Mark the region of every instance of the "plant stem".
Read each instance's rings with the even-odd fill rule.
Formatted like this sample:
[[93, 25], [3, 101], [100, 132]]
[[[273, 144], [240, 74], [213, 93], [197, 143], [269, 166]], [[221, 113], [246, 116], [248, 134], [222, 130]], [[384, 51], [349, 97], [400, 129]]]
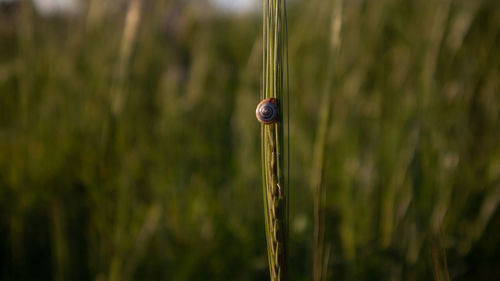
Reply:
[[262, 79], [263, 85], [261, 95], [262, 99], [272, 97], [278, 99], [279, 113], [278, 122], [268, 125], [262, 125], [261, 132], [262, 168], [264, 202], [266, 221], [266, 233], [269, 265], [271, 281], [286, 280], [287, 270], [286, 264], [287, 250], [286, 246], [288, 223], [287, 203], [288, 181], [288, 158], [285, 158], [285, 148], [288, 149], [288, 137], [284, 140], [288, 133], [288, 115], [283, 114], [288, 110], [288, 74], [286, 22], [286, 6], [284, 0], [263, 0], [263, 75]]
[[342, 24], [342, 0], [336, 0], [333, 4], [331, 24], [331, 29], [328, 56], [328, 65], [325, 80], [326, 81], [321, 99], [316, 137], [314, 142], [311, 177], [311, 186], [313, 191], [314, 213], [313, 259], [313, 280], [316, 281], [326, 280], [329, 256], [329, 246], [325, 245], [325, 230], [326, 187], [323, 182], [324, 159], [326, 148], [328, 126], [329, 128], [332, 103], [332, 88], [337, 85], [332, 85], [337, 78], [336, 70], [341, 44], [340, 35]]

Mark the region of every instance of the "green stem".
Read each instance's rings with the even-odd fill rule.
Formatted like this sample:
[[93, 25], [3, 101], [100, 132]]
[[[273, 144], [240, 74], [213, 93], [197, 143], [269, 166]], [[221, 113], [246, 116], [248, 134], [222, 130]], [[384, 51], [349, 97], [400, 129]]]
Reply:
[[263, 84], [261, 98], [277, 98], [280, 114], [277, 123], [266, 125], [262, 125], [261, 136], [264, 206], [266, 219], [266, 233], [270, 276], [272, 281], [286, 280], [287, 270], [287, 244], [286, 246], [288, 224], [287, 201], [287, 191], [288, 164], [284, 154], [285, 148], [285, 135], [288, 136], [288, 115], [284, 114], [288, 108], [288, 85], [284, 83], [288, 76], [287, 67], [287, 58], [285, 0], [264, 0], [263, 7], [263, 38], [264, 43], [263, 62]]

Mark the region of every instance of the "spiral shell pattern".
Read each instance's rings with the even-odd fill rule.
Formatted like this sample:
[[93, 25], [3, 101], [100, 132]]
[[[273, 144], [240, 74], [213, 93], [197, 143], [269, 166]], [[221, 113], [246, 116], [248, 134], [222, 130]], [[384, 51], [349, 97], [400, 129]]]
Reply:
[[271, 124], [277, 121], [279, 114], [279, 109], [276, 98], [268, 98], [263, 100], [257, 105], [256, 112], [256, 116], [259, 122], [263, 124]]

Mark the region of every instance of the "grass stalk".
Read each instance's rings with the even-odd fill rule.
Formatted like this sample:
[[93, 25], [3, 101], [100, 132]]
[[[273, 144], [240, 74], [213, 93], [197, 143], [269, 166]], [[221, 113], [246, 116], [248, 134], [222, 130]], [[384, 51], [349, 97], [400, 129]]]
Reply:
[[270, 98], [277, 98], [280, 114], [277, 122], [269, 125], [262, 125], [261, 130], [262, 171], [267, 244], [269, 267], [271, 280], [286, 280], [287, 272], [287, 243], [288, 215], [287, 211], [288, 175], [288, 136], [288, 117], [288, 77], [286, 11], [286, 4], [284, 0], [263, 0], [263, 70], [261, 99]]
[[120, 49], [117, 67], [115, 73], [115, 80], [111, 90], [112, 100], [112, 111], [113, 115], [117, 116], [121, 114], [125, 101], [124, 84], [127, 72], [129, 67], [132, 49], [136, 42], [136, 37], [138, 32], [139, 24], [141, 17], [142, 2], [138, 0], [130, 0], [126, 16], [120, 47]]
[[331, 25], [331, 29], [328, 56], [328, 65], [326, 73], [326, 81], [321, 99], [317, 131], [314, 146], [314, 150], [311, 175], [311, 185], [313, 192], [314, 218], [313, 257], [313, 281], [326, 280], [327, 271], [329, 256], [329, 252], [328, 248], [325, 244], [325, 219], [326, 197], [326, 188], [323, 183], [324, 158], [326, 149], [327, 135], [327, 130], [330, 123], [330, 119], [332, 103], [332, 91], [333, 83], [332, 79], [335, 75], [335, 67], [336, 67], [341, 44], [340, 35], [342, 24], [342, 0], [336, 0], [333, 6]]

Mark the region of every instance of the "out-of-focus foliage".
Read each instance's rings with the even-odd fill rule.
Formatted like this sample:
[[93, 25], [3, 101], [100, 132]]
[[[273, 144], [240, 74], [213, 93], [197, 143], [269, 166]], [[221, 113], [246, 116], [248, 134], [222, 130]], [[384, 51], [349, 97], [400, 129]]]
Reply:
[[[261, 69], [260, 15], [219, 15], [201, 1], [164, 0], [107, 2], [97, 0], [86, 2], [80, 14], [39, 17], [28, 2], [0, 4], [0, 280], [264, 280], [268, 278], [260, 174], [259, 126], [253, 114], [259, 95]], [[339, 14], [330, 0], [292, 1], [288, 6], [291, 104], [291, 188], [290, 269], [293, 281], [312, 279], [313, 209], [311, 178], [321, 96], [326, 92], [331, 96], [323, 168], [327, 278], [333, 280], [431, 280], [446, 275], [441, 252], [446, 251], [449, 275], [454, 280], [496, 280], [500, 274], [500, 39], [500, 2], [496, 0], [345, 1]], [[330, 36], [341, 14], [340, 38]], [[338, 40], [339, 51], [330, 56], [331, 40]]]

